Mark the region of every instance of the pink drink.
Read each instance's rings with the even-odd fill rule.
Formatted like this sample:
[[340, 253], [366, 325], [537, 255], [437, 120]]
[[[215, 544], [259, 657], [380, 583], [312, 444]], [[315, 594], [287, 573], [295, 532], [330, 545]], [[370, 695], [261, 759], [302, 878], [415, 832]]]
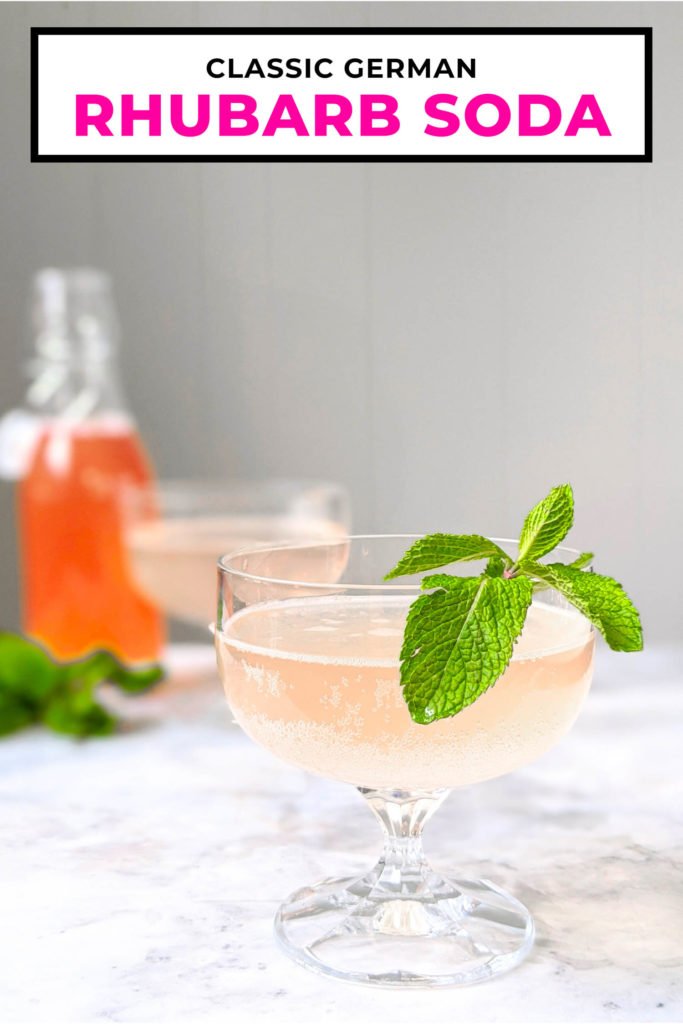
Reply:
[[[217, 561], [220, 556], [235, 549], [281, 539], [308, 538], [331, 541], [347, 532], [341, 525], [330, 520], [305, 516], [235, 514], [218, 516], [193, 516], [144, 521], [131, 527], [126, 539], [133, 575], [140, 590], [166, 612], [183, 620], [206, 626], [215, 619], [216, 602], [215, 583]], [[299, 566], [292, 564], [291, 568], [295, 573]]]
[[574, 610], [541, 603], [532, 606], [509, 668], [485, 694], [458, 715], [426, 726], [412, 722], [399, 685], [399, 654], [410, 597], [338, 596], [267, 602], [243, 609], [226, 622], [224, 631], [217, 634], [217, 651], [226, 693], [235, 717], [248, 735], [281, 759], [320, 775], [371, 788], [435, 789], [468, 784], [511, 772], [549, 750], [573, 725], [589, 687], [592, 674], [594, 636], [587, 621]]

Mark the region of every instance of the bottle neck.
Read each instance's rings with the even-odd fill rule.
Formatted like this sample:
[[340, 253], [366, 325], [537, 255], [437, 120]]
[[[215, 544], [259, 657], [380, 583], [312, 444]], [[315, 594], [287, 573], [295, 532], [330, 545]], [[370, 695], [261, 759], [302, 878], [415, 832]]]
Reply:
[[117, 359], [119, 327], [109, 278], [99, 270], [87, 268], [47, 268], [39, 272], [34, 279], [32, 311], [32, 333], [34, 353], [28, 368], [31, 381], [27, 394], [28, 410], [40, 417], [79, 422], [96, 417], [124, 414], [126, 407], [121, 386]]
[[78, 422], [92, 418], [110, 416], [125, 416], [130, 419], [122, 388], [117, 358], [113, 351], [108, 354], [103, 353], [93, 358], [65, 359], [51, 359], [38, 356], [29, 366], [31, 381], [26, 395], [28, 408], [42, 418], [54, 418]]

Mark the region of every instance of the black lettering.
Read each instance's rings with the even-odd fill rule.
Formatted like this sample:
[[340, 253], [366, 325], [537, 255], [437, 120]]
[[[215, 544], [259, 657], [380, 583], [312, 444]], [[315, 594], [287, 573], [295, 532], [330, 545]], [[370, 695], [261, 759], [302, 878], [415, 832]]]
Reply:
[[438, 78], [442, 75], [452, 78], [455, 77], [448, 61], [446, 58], [441, 58], [434, 73], [434, 78]]
[[323, 72], [321, 69], [322, 64], [332, 65], [332, 60], [329, 58], [322, 58], [317, 60], [315, 64], [315, 72], [318, 77], [325, 78], [331, 78], [333, 73], [331, 70], [327, 72]]
[[213, 70], [213, 65], [218, 64], [222, 65], [226, 62], [219, 58], [214, 58], [209, 61], [206, 67], [206, 70], [209, 75], [214, 78], [221, 78], [225, 75], [224, 71], [219, 71], [217, 72]]
[[431, 73], [431, 62], [429, 58], [425, 59], [420, 66], [414, 59], [409, 58], [408, 65], [409, 77], [422, 77], [420, 76], [430, 77]]
[[258, 59], [252, 58], [247, 68], [246, 77], [257, 76], [265, 79], [266, 76]]

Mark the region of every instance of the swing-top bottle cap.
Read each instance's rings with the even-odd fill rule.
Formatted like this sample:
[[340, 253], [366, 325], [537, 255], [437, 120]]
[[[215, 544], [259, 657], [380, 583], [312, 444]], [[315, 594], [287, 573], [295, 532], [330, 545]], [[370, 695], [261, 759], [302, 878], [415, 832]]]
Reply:
[[103, 271], [88, 267], [73, 268], [45, 268], [36, 273], [33, 282], [32, 317], [36, 354], [42, 359], [59, 361], [100, 360], [108, 357], [118, 345], [119, 330], [110, 277]]

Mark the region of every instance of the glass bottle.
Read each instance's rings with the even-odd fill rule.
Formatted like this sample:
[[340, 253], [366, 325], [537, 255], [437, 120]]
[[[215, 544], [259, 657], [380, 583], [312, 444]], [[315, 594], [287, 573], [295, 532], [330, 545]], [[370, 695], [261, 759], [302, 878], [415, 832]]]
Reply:
[[152, 467], [122, 395], [118, 366], [118, 324], [108, 276], [91, 268], [41, 270], [34, 279], [32, 314], [35, 348], [25, 412], [16, 420], [24, 447], [18, 490], [18, 516], [22, 569], [24, 631], [61, 659], [77, 658], [94, 649], [107, 648], [128, 664], [157, 660], [163, 640], [163, 625], [159, 611], [136, 591], [130, 578], [123, 540], [126, 490], [152, 482]]

